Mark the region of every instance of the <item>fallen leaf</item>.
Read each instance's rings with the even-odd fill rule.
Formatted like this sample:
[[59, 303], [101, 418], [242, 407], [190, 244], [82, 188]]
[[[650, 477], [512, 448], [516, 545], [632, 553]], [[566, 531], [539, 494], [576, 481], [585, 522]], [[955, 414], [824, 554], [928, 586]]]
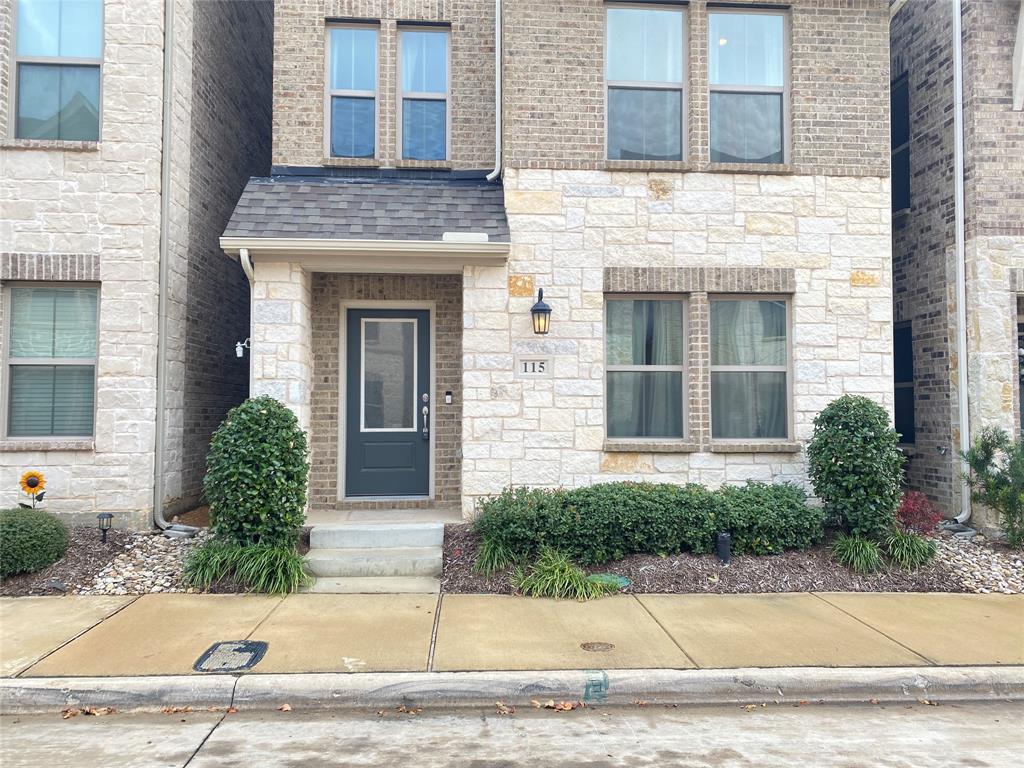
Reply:
[[193, 708], [190, 706], [170, 706], [162, 708], [162, 712], [167, 715], [183, 713], [189, 713], [193, 711]]
[[414, 715], [418, 715], [422, 711], [421, 708], [417, 708], [407, 707], [404, 705], [399, 705], [396, 709], [397, 712], [407, 714]]
[[561, 701], [554, 705], [553, 709], [557, 711], [571, 711], [581, 704], [577, 702]]
[[874, 705], [878, 705], [880, 702], [877, 698], [873, 698], [869, 700], [869, 703]]
[[278, 707], [278, 711], [287, 712], [291, 712], [292, 708], [289, 703], [285, 703]]
[[235, 706], [231, 706], [226, 709], [226, 714], [234, 714], [238, 712], [237, 708], [233, 707]]
[[116, 709], [109, 707], [101, 707], [97, 708], [89, 707], [83, 710], [83, 714], [90, 716], [103, 716], [116, 713]]
[[750, 712], [756, 710], [757, 706], [756, 704], [749, 704], [742, 707], [748, 712]]
[[499, 701], [495, 703], [497, 714], [504, 715], [510, 715], [515, 713], [515, 707], [507, 705]]
[[647, 701], [641, 700], [636, 700], [632, 703], [638, 707], [646, 707], [648, 703]]
[[386, 717], [387, 713], [386, 710], [377, 710], [377, 716], [381, 718]]
[[926, 698], [917, 698], [917, 702], [923, 705], [932, 706], [938, 706], [938, 703], [930, 700]]
[[62, 719], [69, 719], [77, 716], [81, 714], [81, 710], [74, 708], [69, 708], [62, 710]]

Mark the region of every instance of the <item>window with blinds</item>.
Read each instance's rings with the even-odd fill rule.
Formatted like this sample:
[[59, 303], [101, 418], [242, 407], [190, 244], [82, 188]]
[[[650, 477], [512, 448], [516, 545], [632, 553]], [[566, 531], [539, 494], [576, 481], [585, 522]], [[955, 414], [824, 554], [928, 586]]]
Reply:
[[99, 289], [95, 287], [18, 286], [9, 287], [6, 305], [9, 309], [7, 349], [7, 437], [71, 437], [92, 436], [94, 427], [94, 417]]

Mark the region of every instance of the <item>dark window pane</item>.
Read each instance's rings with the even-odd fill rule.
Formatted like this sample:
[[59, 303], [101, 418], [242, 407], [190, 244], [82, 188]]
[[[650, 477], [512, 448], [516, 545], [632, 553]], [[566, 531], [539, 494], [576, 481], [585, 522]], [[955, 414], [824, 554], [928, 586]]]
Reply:
[[8, 435], [14, 437], [47, 436], [87, 436], [93, 433], [95, 378], [95, 366], [25, 366], [15, 365], [10, 367], [9, 417]]
[[786, 372], [711, 372], [712, 413], [712, 437], [730, 439], [757, 438], [771, 438], [784, 439], [788, 436]]
[[910, 156], [909, 145], [892, 155], [892, 211], [898, 211], [910, 208]]
[[711, 111], [710, 122], [711, 162], [740, 163], [780, 163], [784, 162], [783, 143], [783, 98], [781, 94], [757, 94], [713, 92], [710, 99]]
[[608, 159], [637, 160], [682, 160], [681, 92], [673, 90], [656, 90], [608, 88]]
[[895, 405], [894, 412], [895, 430], [901, 435], [900, 442], [905, 443], [914, 443], [916, 438], [915, 434], [914, 413], [914, 389], [910, 387], [895, 388]]
[[20, 64], [18, 68], [18, 95], [16, 134], [18, 138], [53, 139], [76, 141], [94, 141], [99, 139], [99, 104], [100, 70], [95, 66]]
[[904, 76], [893, 82], [891, 88], [891, 144], [893, 148], [897, 147], [909, 141], [910, 125], [909, 102], [909, 92], [908, 79]]
[[331, 155], [337, 157], [373, 158], [375, 150], [375, 100], [370, 98], [342, 97], [334, 96], [332, 100], [331, 121]]
[[894, 329], [894, 382], [899, 383], [912, 383], [914, 379], [914, 372], [912, 330], [911, 326], [902, 326]]
[[608, 437], [670, 437], [681, 438], [683, 434], [682, 403], [682, 372], [616, 372], [607, 373]]
[[426, 160], [444, 160], [446, 156], [446, 102], [442, 100], [428, 100], [407, 99], [403, 101], [402, 120], [403, 159]]

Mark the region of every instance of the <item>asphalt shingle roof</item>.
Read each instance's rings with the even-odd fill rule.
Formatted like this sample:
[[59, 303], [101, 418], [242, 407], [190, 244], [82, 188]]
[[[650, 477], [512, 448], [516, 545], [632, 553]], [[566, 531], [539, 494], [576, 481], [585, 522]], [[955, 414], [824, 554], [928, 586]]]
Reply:
[[441, 241], [443, 232], [487, 232], [490, 242], [509, 242], [509, 235], [501, 183], [476, 179], [400, 179], [272, 176], [250, 178], [224, 231], [224, 237], [396, 240]]

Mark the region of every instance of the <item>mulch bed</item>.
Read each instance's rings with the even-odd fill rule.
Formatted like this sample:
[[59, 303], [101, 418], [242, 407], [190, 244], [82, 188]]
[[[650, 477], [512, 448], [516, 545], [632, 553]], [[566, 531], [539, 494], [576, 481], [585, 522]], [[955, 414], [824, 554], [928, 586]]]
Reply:
[[88, 583], [122, 551], [131, 538], [131, 534], [122, 530], [112, 529], [108, 532], [108, 540], [106, 544], [101, 543], [99, 531], [93, 526], [71, 526], [69, 530], [69, 546], [65, 556], [49, 567], [34, 573], [17, 575], [0, 581], [0, 596], [53, 595], [62, 593], [64, 589], [76, 584]]
[[[653, 555], [634, 555], [587, 570], [591, 572], [609, 572], [627, 577], [631, 581], [623, 593], [712, 593], [716, 594], [824, 591], [859, 592], [966, 592], [953, 571], [943, 563], [938, 562], [913, 572], [896, 570], [869, 575], [856, 574], [832, 561], [827, 546], [822, 545], [803, 552], [790, 552], [776, 556], [734, 556], [729, 566], [723, 566], [715, 556], [683, 554], [661, 557]], [[445, 526], [442, 591], [448, 593], [480, 593], [511, 594], [513, 590], [509, 583], [512, 568], [487, 578], [473, 569], [478, 541], [467, 524], [453, 524]]]

